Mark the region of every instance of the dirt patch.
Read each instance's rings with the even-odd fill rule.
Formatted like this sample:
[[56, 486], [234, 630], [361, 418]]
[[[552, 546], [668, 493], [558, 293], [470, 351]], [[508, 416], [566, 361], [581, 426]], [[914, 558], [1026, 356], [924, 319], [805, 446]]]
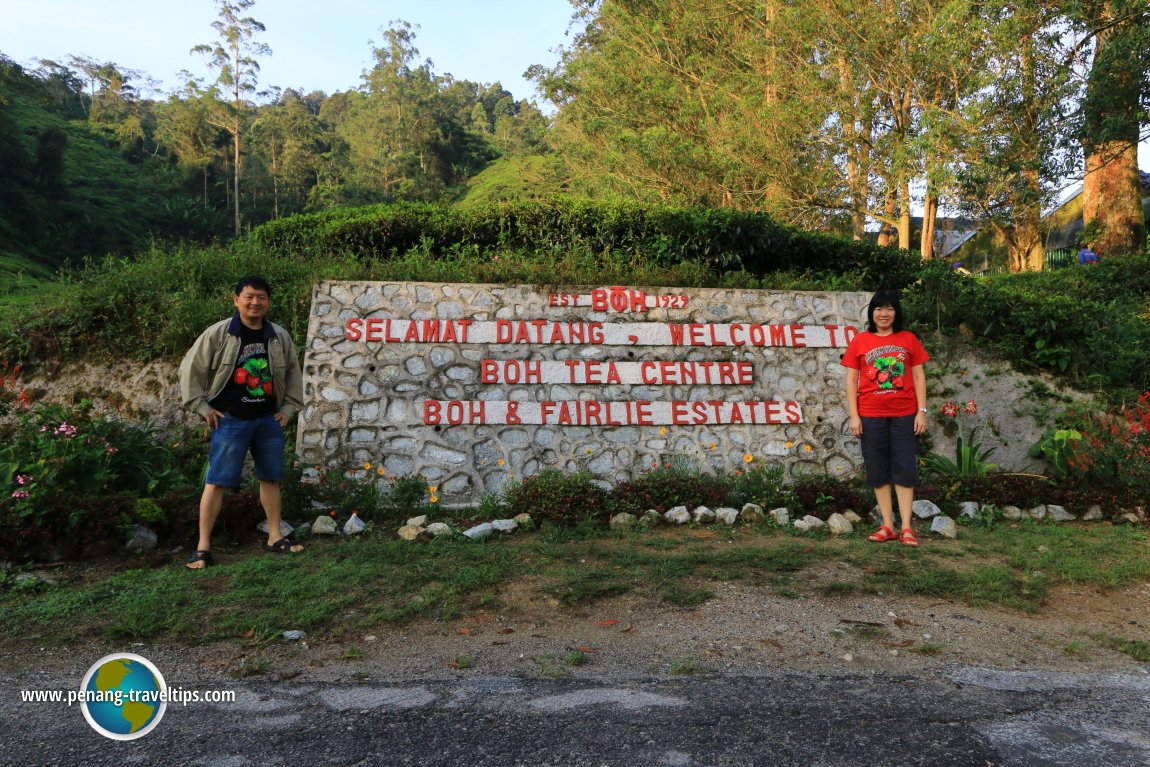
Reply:
[[[711, 593], [704, 603], [688, 607], [669, 606], [651, 587], [572, 606], [542, 591], [548, 582], [534, 576], [509, 582], [485, 594], [480, 604], [449, 620], [420, 619], [405, 625], [382, 624], [358, 633], [324, 632], [305, 636], [302, 641], [236, 639], [208, 644], [120, 642], [85, 639], [42, 646], [35, 638], [5, 643], [4, 671], [62, 669], [86, 664], [110, 652], [134, 651], [189, 678], [260, 675], [278, 678], [305, 676], [318, 682], [448, 675], [460, 673], [599, 676], [721, 671], [744, 672], [790, 670], [913, 670], [955, 664], [1018, 669], [1093, 671], [1129, 671], [1148, 667], [1114, 648], [1112, 638], [1150, 640], [1150, 580], [1110, 591], [1073, 585], [1051, 588], [1046, 602], [1034, 613], [850, 588], [850, 584], [869, 583], [875, 576], [843, 561], [822, 561], [777, 584], [699, 579], [697, 585]], [[223, 581], [214, 578], [203, 587], [215, 589]], [[72, 636], [97, 636], [78, 627]]]

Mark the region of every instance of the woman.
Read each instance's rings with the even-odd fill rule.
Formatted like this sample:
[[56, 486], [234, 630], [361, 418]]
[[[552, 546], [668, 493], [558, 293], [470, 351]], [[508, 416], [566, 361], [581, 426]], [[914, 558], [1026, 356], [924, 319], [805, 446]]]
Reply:
[[[868, 539], [877, 543], [898, 539], [903, 545], [918, 546], [918, 539], [910, 524], [915, 489], [919, 482], [917, 463], [917, 436], [927, 428], [926, 383], [923, 365], [930, 357], [914, 334], [904, 329], [898, 295], [893, 290], [879, 290], [868, 306], [867, 329], [852, 339], [842, 359], [842, 365], [847, 368], [846, 393], [852, 434], [860, 439], [868, 484], [873, 487], [883, 523]], [[896, 536], [893, 526], [892, 484], [897, 499], [901, 521], [900, 533]]]

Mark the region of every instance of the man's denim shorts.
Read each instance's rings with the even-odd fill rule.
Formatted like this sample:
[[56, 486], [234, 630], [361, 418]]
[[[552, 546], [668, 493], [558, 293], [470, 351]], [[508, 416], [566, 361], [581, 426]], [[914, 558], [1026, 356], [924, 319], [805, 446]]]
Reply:
[[272, 414], [254, 419], [243, 419], [225, 415], [219, 419], [219, 427], [212, 431], [208, 469], [206, 483], [223, 487], [236, 488], [241, 486], [242, 472], [246, 455], [250, 451], [254, 462], [256, 475], [259, 480], [279, 482], [284, 479], [284, 452], [285, 442], [284, 429]]
[[914, 433], [914, 415], [896, 417], [862, 417], [863, 433], [861, 439], [861, 448], [866, 469], [866, 483], [873, 487], [880, 487], [891, 483], [907, 487], [916, 487], [919, 483], [917, 452], [917, 438]]

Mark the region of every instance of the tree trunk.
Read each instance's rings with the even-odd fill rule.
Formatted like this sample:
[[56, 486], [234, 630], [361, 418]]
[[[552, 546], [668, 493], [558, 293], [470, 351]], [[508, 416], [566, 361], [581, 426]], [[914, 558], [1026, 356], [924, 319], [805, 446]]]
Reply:
[[911, 217], [909, 181], [904, 179], [900, 184], [900, 213], [897, 232], [898, 236], [898, 247], [909, 250], [911, 239]]
[[925, 195], [920, 242], [920, 254], [924, 260], [934, 258], [934, 238], [937, 213], [939, 201], [936, 194], [929, 192]]
[[1137, 146], [1136, 142], [1116, 141], [1107, 144], [1094, 146], [1094, 151], [1087, 155], [1083, 191], [1084, 198], [1083, 223], [1087, 227], [1098, 232], [1089, 243], [1094, 251], [1103, 256], [1141, 251], [1145, 238], [1145, 227], [1141, 204], [1140, 184], [1137, 169]]
[[[894, 220], [897, 212], [897, 205], [896, 196], [893, 188], [888, 187], [886, 191], [884, 211], [888, 220]], [[884, 221], [881, 226], [878, 237], [877, 245], [884, 246], [890, 246], [895, 232], [893, 227], [888, 223]]]
[[1145, 22], [1133, 17], [1114, 23], [1124, 12], [1111, 0], [1102, 5], [1102, 12], [1096, 20], [1101, 29], [1096, 36], [1096, 47], [1087, 82], [1083, 143], [1085, 159], [1083, 224], [1097, 233], [1090, 239], [1094, 250], [1102, 256], [1139, 252], [1143, 249], [1146, 234], [1141, 205], [1141, 188], [1137, 171], [1137, 149], [1140, 136], [1141, 86], [1146, 72], [1137, 68], [1129, 55], [1131, 50], [1138, 46]]

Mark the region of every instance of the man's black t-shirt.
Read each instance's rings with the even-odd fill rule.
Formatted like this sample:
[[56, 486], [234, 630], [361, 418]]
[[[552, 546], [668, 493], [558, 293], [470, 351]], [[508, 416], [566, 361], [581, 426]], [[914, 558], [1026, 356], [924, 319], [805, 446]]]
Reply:
[[243, 419], [252, 419], [275, 413], [276, 409], [271, 370], [268, 354], [266, 332], [269, 326], [254, 330], [241, 324], [241, 348], [231, 379], [221, 392], [209, 402], [212, 407], [231, 416]]

